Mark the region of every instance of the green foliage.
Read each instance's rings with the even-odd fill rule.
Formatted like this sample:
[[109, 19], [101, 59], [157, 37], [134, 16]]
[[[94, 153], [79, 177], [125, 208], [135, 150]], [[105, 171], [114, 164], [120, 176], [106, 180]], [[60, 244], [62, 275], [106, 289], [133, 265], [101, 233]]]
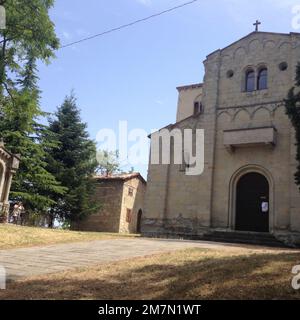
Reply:
[[27, 59], [28, 54], [36, 59], [40, 59], [48, 63], [50, 58], [54, 56], [53, 51], [59, 47], [59, 42], [55, 34], [54, 26], [49, 17], [48, 11], [53, 6], [54, 0], [6, 0], [3, 4], [6, 10], [6, 29], [0, 30], [0, 43], [1, 47], [0, 54], [0, 82], [2, 87], [6, 85], [8, 90], [13, 84], [14, 77], [20, 75], [24, 69], [23, 61]]
[[111, 152], [104, 150], [99, 150], [97, 153], [97, 159], [98, 163], [97, 172], [103, 175], [107, 176], [113, 174], [120, 173], [121, 171], [120, 166], [119, 155], [118, 151], [113, 152], [112, 150]]
[[[47, 155], [46, 151], [49, 141], [46, 127], [37, 122], [38, 117], [45, 115], [41, 111], [38, 104], [38, 90], [34, 87], [34, 83], [28, 83], [18, 80], [23, 88], [20, 90], [15, 90], [11, 93], [14, 100], [7, 99], [2, 108], [2, 117], [0, 123], [0, 129], [1, 135], [5, 142], [6, 147], [12, 152], [21, 155], [21, 160], [20, 167], [13, 180], [11, 196], [12, 200], [22, 200], [25, 204], [26, 208], [32, 210], [46, 211], [48, 207], [55, 202], [51, 198], [52, 193], [64, 194], [64, 189], [56, 180], [54, 176], [47, 171], [47, 165], [46, 161]], [[23, 78], [26, 79], [26, 73]]]
[[76, 99], [72, 93], [71, 96], [67, 97], [61, 107], [57, 111], [55, 119], [50, 119], [50, 124], [49, 128], [52, 133], [56, 135], [59, 145], [49, 150], [50, 157], [48, 159], [48, 169], [62, 185], [68, 188], [68, 192], [63, 196], [56, 197], [57, 204], [53, 206], [51, 212], [53, 217], [69, 221], [76, 221], [94, 212], [97, 208], [95, 204], [91, 201], [94, 188], [93, 176], [97, 167], [96, 154], [96, 147], [94, 142], [90, 139], [86, 129], [86, 124], [81, 122], [80, 112], [76, 104]]
[[47, 149], [51, 143], [55, 145], [55, 141], [49, 139], [49, 134], [46, 127], [40, 124], [39, 120], [46, 115], [41, 111], [39, 103], [39, 90], [37, 86], [37, 72], [36, 63], [38, 59], [48, 63], [50, 58], [54, 56], [54, 50], [58, 48], [59, 43], [54, 31], [54, 26], [49, 17], [48, 12], [53, 4], [53, 0], [6, 0], [3, 4], [6, 10], [6, 29], [0, 31], [0, 134], [4, 141], [7, 148], [12, 152], [21, 155], [20, 169], [14, 177], [11, 196], [13, 200], [22, 200], [25, 204], [27, 210], [36, 211], [46, 211], [54, 202], [52, 195], [61, 195], [66, 191], [51, 173], [47, 172]]
[[300, 63], [298, 63], [296, 73], [296, 79], [295, 87], [291, 88], [289, 92], [286, 101], [285, 99], [286, 113], [290, 119], [293, 126], [295, 130], [296, 144], [297, 150], [296, 159], [298, 162], [297, 170], [295, 174], [295, 181], [299, 188], [300, 190]]

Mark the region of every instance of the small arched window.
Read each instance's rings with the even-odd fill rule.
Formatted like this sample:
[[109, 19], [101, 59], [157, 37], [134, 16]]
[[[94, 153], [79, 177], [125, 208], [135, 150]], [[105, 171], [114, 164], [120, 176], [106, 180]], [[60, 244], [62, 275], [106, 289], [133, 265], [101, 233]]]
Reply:
[[264, 68], [260, 70], [258, 74], [258, 79], [257, 86], [258, 90], [262, 90], [267, 89], [268, 81], [268, 72], [267, 68]]
[[251, 69], [246, 72], [246, 86], [245, 90], [248, 92], [251, 92], [255, 90], [255, 74], [254, 70]]

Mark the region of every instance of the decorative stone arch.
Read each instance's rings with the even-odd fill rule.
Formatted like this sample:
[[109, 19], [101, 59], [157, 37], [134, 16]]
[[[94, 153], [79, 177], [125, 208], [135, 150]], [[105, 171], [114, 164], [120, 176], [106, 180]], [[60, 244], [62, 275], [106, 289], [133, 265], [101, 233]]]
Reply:
[[246, 48], [242, 46], [243, 47], [240, 47], [236, 48], [236, 49], [233, 54], [233, 58], [234, 60], [238, 58], [240, 56], [246, 56], [248, 52]]
[[[249, 41], [249, 42], [247, 46], [247, 50], [248, 54], [249, 52], [263, 49], [263, 44], [262, 40], [258, 39], [260, 38], [256, 38]], [[259, 47], [257, 50], [258, 45]]]
[[[231, 128], [233, 121], [233, 116], [231, 112], [226, 111], [222, 111], [218, 113], [217, 117], [218, 123], [218, 130], [224, 131], [222, 130], [227, 129]], [[223, 135], [223, 132], [222, 133]]]
[[271, 110], [266, 106], [260, 106], [254, 110], [251, 114], [251, 120], [255, 119], [256, 114], [260, 111], [263, 110], [267, 111], [268, 115], [269, 113], [270, 122], [272, 118], [272, 110]]
[[236, 121], [236, 119], [239, 114], [244, 112], [248, 114], [249, 118], [249, 124], [251, 120], [251, 112], [247, 109], [249, 108], [238, 108], [234, 115], [232, 117], [232, 122]]
[[267, 180], [269, 184], [269, 229], [271, 234], [274, 229], [275, 222], [274, 199], [274, 180], [271, 173], [265, 168], [259, 165], [251, 164], [253, 165], [247, 165], [239, 169], [233, 174], [229, 184], [229, 215], [228, 219], [229, 223], [229, 228], [234, 231], [236, 230], [236, 211], [237, 189], [237, 185], [240, 179], [245, 175], [249, 173], [258, 173], [264, 176]]
[[224, 115], [227, 115], [229, 118], [231, 123], [233, 119], [233, 115], [228, 111], [226, 110], [224, 111], [224, 110], [222, 111], [217, 114], [217, 118], [219, 118]]
[[[284, 41], [282, 42], [278, 45], [278, 49], [281, 51], [286, 51], [290, 49], [292, 49], [292, 44], [290, 42]], [[286, 50], [284, 49], [287, 48]]]
[[274, 50], [276, 46], [276, 42], [272, 40], [267, 40], [263, 42], [263, 48], [264, 50], [271, 49], [269, 50]]

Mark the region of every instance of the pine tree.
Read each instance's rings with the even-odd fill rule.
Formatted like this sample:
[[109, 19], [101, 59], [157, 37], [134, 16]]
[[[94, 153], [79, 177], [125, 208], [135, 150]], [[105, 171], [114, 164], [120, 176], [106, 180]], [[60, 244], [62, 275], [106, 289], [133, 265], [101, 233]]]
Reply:
[[96, 145], [89, 137], [87, 130], [87, 125], [81, 121], [80, 112], [76, 104], [76, 100], [72, 92], [71, 96], [66, 97], [61, 107], [58, 108], [55, 119], [50, 119], [49, 130], [56, 136], [60, 146], [51, 149], [48, 161], [48, 168], [51, 172], [62, 185], [68, 188], [68, 192], [62, 197], [56, 198], [57, 205], [53, 206], [51, 212], [53, 218], [59, 218], [70, 222], [77, 221], [86, 216], [94, 212], [97, 208], [95, 204], [91, 200], [94, 189], [94, 185], [92, 177], [95, 173], [97, 165], [96, 156]]
[[285, 100], [286, 112], [286, 113], [290, 119], [293, 126], [295, 130], [296, 146], [297, 148], [296, 159], [298, 163], [297, 170], [295, 174], [295, 181], [299, 188], [300, 190], [300, 63], [298, 63], [296, 71], [296, 79], [295, 85], [294, 87], [290, 89], [287, 99]]

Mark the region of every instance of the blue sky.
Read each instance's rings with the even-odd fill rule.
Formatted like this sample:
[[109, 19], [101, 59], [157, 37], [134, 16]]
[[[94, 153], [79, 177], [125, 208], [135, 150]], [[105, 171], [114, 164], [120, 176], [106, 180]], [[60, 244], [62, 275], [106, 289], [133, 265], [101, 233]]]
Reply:
[[[94, 140], [98, 131], [104, 128], [111, 128], [117, 131], [119, 120], [127, 120], [130, 128], [142, 128], [149, 132], [153, 129], [162, 127], [175, 121], [177, 102], [177, 86], [186, 84], [202, 82], [203, 76], [203, 67], [202, 62], [210, 52], [226, 46], [253, 31], [253, 23], [257, 18], [263, 23], [259, 30], [278, 32], [300, 32], [292, 28], [293, 6], [300, 5], [300, 0], [201, 0], [194, 4], [127, 29], [67, 48], [59, 50], [50, 65], [39, 65], [40, 86], [42, 91], [42, 109], [51, 113], [61, 104], [65, 96], [74, 88], [82, 114], [82, 118], [87, 124], [91, 136]], [[183, 3], [188, 0], [85, 0], [84, 2], [76, 0], [56, 0], [55, 7], [50, 12], [62, 45], [147, 16]], [[145, 176], [147, 170], [146, 166], [135, 167]]]

